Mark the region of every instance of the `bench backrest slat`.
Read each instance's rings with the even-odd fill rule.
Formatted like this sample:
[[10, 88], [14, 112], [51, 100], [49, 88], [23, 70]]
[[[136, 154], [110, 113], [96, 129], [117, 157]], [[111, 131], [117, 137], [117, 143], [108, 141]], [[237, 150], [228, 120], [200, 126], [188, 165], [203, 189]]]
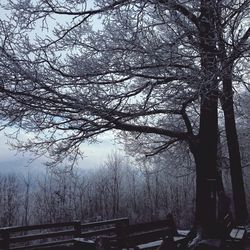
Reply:
[[162, 220], [160, 221], [150, 222], [146, 223], [134, 224], [129, 225], [129, 232], [131, 233], [143, 231], [147, 231], [151, 230], [156, 229], [167, 227], [168, 223], [167, 225], [168, 221], [166, 220]]

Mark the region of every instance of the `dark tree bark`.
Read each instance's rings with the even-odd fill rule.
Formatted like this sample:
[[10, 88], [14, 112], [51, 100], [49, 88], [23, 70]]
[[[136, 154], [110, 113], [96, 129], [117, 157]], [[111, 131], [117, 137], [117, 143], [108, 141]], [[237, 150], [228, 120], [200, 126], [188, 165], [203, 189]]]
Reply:
[[202, 82], [201, 97], [200, 120], [199, 143], [199, 148], [197, 152], [196, 159], [197, 182], [196, 207], [196, 221], [203, 229], [207, 235], [212, 235], [214, 231], [214, 227], [216, 222], [216, 190], [215, 183], [217, 172], [217, 155], [218, 133], [218, 84], [214, 72], [216, 72], [216, 56], [214, 52], [216, 48], [215, 33], [215, 12], [214, 14], [215, 6], [214, 1], [208, 0], [203, 0], [201, 3], [201, 14], [199, 18], [200, 52], [201, 50], [201, 65], [205, 80]]
[[223, 91], [222, 106], [224, 113], [224, 117], [226, 134], [230, 165], [231, 180], [232, 184], [233, 195], [235, 214], [235, 220], [237, 224], [245, 224], [248, 217], [248, 215], [244, 184], [241, 161], [240, 151], [235, 120], [234, 108], [233, 103], [233, 90], [232, 83], [231, 72], [224, 72], [223, 83]]
[[218, 138], [217, 155], [217, 171], [216, 186], [216, 190], [218, 195], [222, 190], [223, 194], [225, 191], [223, 182], [222, 171], [222, 150], [221, 145], [220, 134], [218, 131]]

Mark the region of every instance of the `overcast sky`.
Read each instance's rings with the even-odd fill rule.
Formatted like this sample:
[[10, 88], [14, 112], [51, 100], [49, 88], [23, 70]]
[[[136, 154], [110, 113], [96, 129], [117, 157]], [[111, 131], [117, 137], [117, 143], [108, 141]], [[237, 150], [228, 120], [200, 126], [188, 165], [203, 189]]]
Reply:
[[[45, 169], [45, 166], [41, 163], [45, 160], [39, 158], [30, 164], [28, 163], [32, 156], [27, 153], [25, 155], [16, 153], [16, 151], [10, 149], [10, 147], [7, 142], [8, 138], [5, 136], [3, 131], [0, 131], [0, 173], [13, 172], [19, 173], [32, 172], [36, 172]], [[93, 168], [102, 165], [106, 159], [109, 153], [110, 154], [115, 150], [121, 150], [121, 146], [115, 144], [111, 134], [106, 134], [101, 137], [102, 142], [97, 144], [87, 144], [81, 145], [84, 151], [86, 156], [84, 159], [79, 162], [79, 167], [84, 169]]]

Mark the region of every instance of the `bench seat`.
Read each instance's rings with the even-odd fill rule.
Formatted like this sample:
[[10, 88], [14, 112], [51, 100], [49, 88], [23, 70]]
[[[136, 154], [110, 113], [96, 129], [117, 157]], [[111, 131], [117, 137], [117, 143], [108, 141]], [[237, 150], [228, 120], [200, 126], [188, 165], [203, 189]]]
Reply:
[[148, 242], [150, 243], [141, 244], [137, 246], [137, 249], [154, 249], [158, 247], [162, 244], [162, 240], [156, 240], [158, 241]]
[[[137, 249], [156, 249], [158, 247], [162, 244], [163, 240], [157, 240], [155, 241], [146, 243], [138, 245], [137, 244]], [[175, 235], [173, 238], [174, 241], [178, 243], [180, 241], [184, 239], [185, 239], [186, 236], [182, 235]]]
[[227, 232], [227, 236], [224, 243], [226, 249], [234, 249], [238, 250], [239, 249], [243, 249], [247, 233], [246, 228], [243, 226], [234, 226], [230, 215], [228, 214], [226, 214], [224, 218], [224, 222], [225, 228]]
[[241, 241], [239, 240], [243, 240], [246, 234], [246, 231], [244, 227], [235, 227], [237, 228], [233, 228], [230, 233], [229, 235], [232, 239], [237, 241], [237, 240]]

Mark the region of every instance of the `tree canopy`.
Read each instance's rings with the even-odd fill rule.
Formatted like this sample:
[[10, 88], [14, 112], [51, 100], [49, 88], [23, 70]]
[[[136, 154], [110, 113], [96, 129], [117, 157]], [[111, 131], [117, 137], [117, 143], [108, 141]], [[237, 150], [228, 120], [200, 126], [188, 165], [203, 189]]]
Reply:
[[80, 153], [80, 146], [83, 141], [93, 141], [101, 134], [110, 130], [118, 131], [145, 147], [144, 153], [149, 155], [158, 153], [181, 141], [186, 142], [195, 159], [197, 175], [197, 206], [201, 208], [197, 216], [209, 223], [210, 219], [206, 205], [211, 189], [208, 181], [216, 177], [216, 169], [218, 134], [218, 100], [221, 99], [224, 112], [228, 99], [231, 106], [232, 90], [231, 82], [247, 85], [244, 73], [248, 66], [250, 28], [248, 26], [250, 0], [219, 0], [215, 1], [207, 0], [194, 1], [176, 0], [140, 1], [135, 0], [69, 1], [50, 1], [44, 0], [32, 1], [10, 0], [4, 7], [11, 12], [9, 19], [1, 20], [0, 65], [0, 115], [3, 126], [14, 125], [34, 134], [31, 138], [23, 143], [18, 143], [19, 149], [30, 150], [42, 155], [48, 152], [53, 164], [61, 163], [64, 158], [73, 164]]
[[[76, 4], [74, 0], [71, 4], [67, 1], [60, 4], [46, 1], [25, 3], [17, 3], [13, 1], [9, 7], [14, 12], [10, 22], [2, 21], [1, 73], [2, 117], [29, 131], [38, 132], [37, 143], [32, 139], [32, 147], [37, 146], [40, 153], [44, 144], [46, 150], [50, 148], [51, 156], [59, 155], [65, 156], [65, 152], [78, 153], [78, 147], [83, 140], [90, 140], [97, 135], [111, 129], [144, 133], [153, 133], [166, 137], [164, 144], [173, 143], [178, 140], [185, 140], [192, 129], [185, 112], [187, 106], [192, 104], [198, 97], [203, 76], [199, 74], [199, 53], [197, 49], [197, 34], [193, 23], [173, 8], [170, 12], [165, 9], [170, 7], [163, 3], [120, 1], [112, 3], [99, 1], [97, 6], [87, 6], [88, 2]], [[102, 26], [91, 28], [90, 20], [97, 25], [91, 17], [97, 14], [101, 16]], [[52, 18], [59, 19], [58, 24], [53, 27]], [[199, 6], [191, 6], [193, 11]]]

